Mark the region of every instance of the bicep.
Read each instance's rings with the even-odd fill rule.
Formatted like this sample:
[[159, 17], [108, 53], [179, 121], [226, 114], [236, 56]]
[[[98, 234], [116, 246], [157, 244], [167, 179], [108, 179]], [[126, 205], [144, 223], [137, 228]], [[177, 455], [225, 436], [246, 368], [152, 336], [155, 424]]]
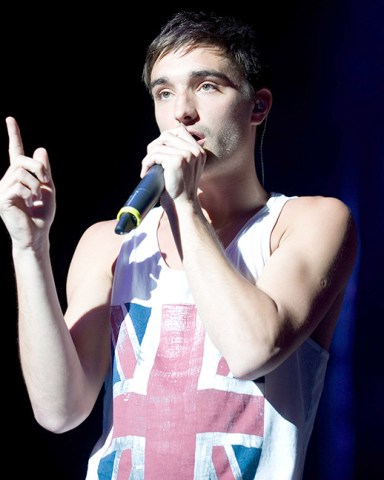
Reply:
[[306, 208], [290, 208], [288, 226], [281, 238], [279, 245], [272, 254], [258, 282], [258, 287], [270, 296], [276, 304], [281, 320], [282, 335], [288, 344], [294, 347], [311, 334], [338, 300], [345, 286], [353, 267], [356, 251], [356, 241], [353, 220], [347, 207], [337, 199], [314, 198], [302, 203]]
[[86, 374], [100, 387], [109, 365], [109, 349], [110, 341], [109, 324], [110, 302], [113, 277], [113, 264], [118, 252], [118, 246], [105, 238], [104, 227], [96, 224], [86, 231], [76, 248], [68, 273], [67, 286], [67, 309], [65, 315], [66, 323], [69, 328], [81, 362]]

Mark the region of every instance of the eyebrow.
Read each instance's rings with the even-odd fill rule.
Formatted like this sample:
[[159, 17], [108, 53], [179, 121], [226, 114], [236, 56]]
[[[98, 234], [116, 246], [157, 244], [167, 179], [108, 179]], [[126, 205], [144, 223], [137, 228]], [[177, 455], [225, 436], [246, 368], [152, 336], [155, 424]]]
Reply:
[[[195, 79], [193, 78], [208, 77], [214, 77], [223, 80], [232, 86], [235, 86], [234, 81], [230, 80], [228, 76], [219, 71], [215, 70], [199, 70], [190, 72], [190, 78]], [[151, 90], [156, 86], [165, 84], [169, 82], [169, 77], [164, 76], [157, 79], [150, 83], [150, 88]]]

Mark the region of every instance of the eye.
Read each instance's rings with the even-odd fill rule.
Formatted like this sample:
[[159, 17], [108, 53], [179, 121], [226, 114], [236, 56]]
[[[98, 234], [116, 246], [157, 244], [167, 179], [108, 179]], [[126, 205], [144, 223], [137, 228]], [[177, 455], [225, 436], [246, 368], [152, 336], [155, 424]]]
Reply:
[[172, 94], [171, 91], [167, 90], [161, 90], [155, 93], [155, 97], [160, 100], [166, 100], [170, 98]]
[[200, 86], [201, 90], [206, 91], [217, 90], [217, 86], [216, 85], [211, 83], [205, 82]]
[[166, 91], [164, 91], [160, 93], [161, 98], [164, 98], [165, 99], [170, 97], [171, 93], [172, 92]]

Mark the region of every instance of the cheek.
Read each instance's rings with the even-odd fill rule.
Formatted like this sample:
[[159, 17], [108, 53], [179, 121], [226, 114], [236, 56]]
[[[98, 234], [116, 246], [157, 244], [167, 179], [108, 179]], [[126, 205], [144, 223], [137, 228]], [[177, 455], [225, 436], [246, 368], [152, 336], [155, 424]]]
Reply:
[[221, 121], [221, 123], [229, 125], [233, 125], [233, 128], [243, 128], [250, 124], [252, 117], [252, 106], [249, 101], [241, 100], [231, 102], [231, 104], [223, 105], [223, 109], [216, 105], [214, 108], [210, 108], [210, 113], [211, 117], [216, 117], [216, 121]]
[[248, 114], [248, 109], [245, 109], [244, 106], [227, 110], [226, 115], [218, 116], [216, 122], [212, 122], [212, 124], [216, 133], [216, 138], [218, 150], [223, 152], [232, 153], [238, 149], [239, 145], [244, 143], [244, 138], [249, 135], [249, 132], [251, 124], [251, 113]]
[[240, 102], [235, 105], [232, 111], [232, 116], [234, 116], [237, 120], [237, 122], [242, 124], [243, 125], [250, 124], [252, 119], [253, 105], [253, 104], [248, 101], [245, 100]]
[[212, 124], [217, 126], [215, 127], [219, 133], [220, 132], [221, 136], [226, 136], [230, 137], [233, 135], [238, 136], [241, 132], [245, 133], [246, 129], [249, 128], [250, 122], [250, 118], [245, 114], [244, 110], [238, 109], [237, 110], [233, 110], [225, 115], [217, 118]]
[[[171, 121], [172, 123], [172, 117], [164, 106], [161, 108], [154, 106], [154, 112], [155, 120], [160, 131], [161, 132], [170, 128], [172, 128]], [[173, 126], [174, 128], [174, 123]]]

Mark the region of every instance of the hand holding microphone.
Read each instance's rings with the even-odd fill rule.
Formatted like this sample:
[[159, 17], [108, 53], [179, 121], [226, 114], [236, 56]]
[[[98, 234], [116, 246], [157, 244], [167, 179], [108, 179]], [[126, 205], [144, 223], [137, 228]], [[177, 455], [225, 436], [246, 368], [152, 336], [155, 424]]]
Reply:
[[[164, 173], [163, 165], [155, 164], [149, 168], [149, 169], [118, 213], [117, 218], [118, 222], [115, 228], [115, 234], [124, 234], [129, 232], [138, 226], [150, 210], [155, 206], [164, 190], [165, 186]], [[180, 124], [176, 129], [165, 131], [155, 140], [149, 145], [148, 149], [151, 155], [155, 152], [159, 154], [162, 149], [166, 148], [169, 155], [169, 146], [174, 150], [172, 161], [176, 165], [186, 160], [191, 167], [191, 171], [196, 170], [189, 178], [200, 177], [198, 170], [202, 168], [199, 162], [190, 161], [193, 159], [197, 160], [200, 157], [205, 154], [202, 144], [204, 143], [204, 136], [200, 133], [193, 131], [188, 131], [184, 125]]]

